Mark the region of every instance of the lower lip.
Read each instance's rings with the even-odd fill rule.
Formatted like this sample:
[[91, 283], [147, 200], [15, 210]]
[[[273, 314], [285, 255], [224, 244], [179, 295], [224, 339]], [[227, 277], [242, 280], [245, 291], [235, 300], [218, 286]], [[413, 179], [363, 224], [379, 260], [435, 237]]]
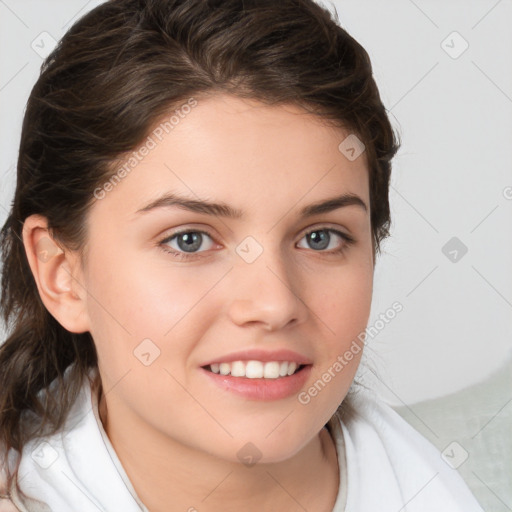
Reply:
[[276, 400], [286, 398], [299, 392], [307, 380], [311, 372], [312, 365], [306, 365], [301, 370], [290, 376], [281, 377], [274, 379], [238, 377], [234, 377], [230, 375], [225, 375], [217, 374], [203, 368], [199, 369], [204, 373], [217, 385], [221, 388], [248, 399], [267, 401]]

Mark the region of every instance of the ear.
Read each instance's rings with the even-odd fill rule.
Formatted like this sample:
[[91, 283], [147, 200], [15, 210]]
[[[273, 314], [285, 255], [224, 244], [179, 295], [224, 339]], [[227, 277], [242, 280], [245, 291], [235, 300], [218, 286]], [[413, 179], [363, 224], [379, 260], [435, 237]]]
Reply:
[[25, 221], [23, 227], [23, 241], [28, 261], [42, 301], [49, 312], [64, 328], [71, 332], [80, 333], [89, 331], [89, 322], [86, 305], [87, 292], [83, 284], [82, 270], [79, 264], [79, 259], [77, 254], [62, 248], [54, 240], [49, 233], [47, 219], [40, 215], [30, 215]]

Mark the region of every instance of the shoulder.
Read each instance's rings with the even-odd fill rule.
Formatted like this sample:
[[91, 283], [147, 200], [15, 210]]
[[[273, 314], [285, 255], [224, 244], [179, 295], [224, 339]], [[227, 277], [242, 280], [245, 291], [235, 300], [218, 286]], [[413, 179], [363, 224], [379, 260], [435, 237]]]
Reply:
[[[370, 510], [384, 499], [388, 502], [390, 510], [403, 508], [407, 503], [407, 510], [411, 512], [433, 510], [440, 512], [481, 512], [482, 509], [457, 471], [447, 464], [441, 456], [441, 452], [373, 392], [364, 388], [358, 388], [348, 396], [348, 403], [344, 413], [338, 415], [344, 439], [349, 485], [348, 499], [354, 504], [353, 510]], [[370, 489], [372, 494], [379, 497], [374, 502], [367, 496]], [[360, 503], [367, 503], [366, 508], [355, 505]]]

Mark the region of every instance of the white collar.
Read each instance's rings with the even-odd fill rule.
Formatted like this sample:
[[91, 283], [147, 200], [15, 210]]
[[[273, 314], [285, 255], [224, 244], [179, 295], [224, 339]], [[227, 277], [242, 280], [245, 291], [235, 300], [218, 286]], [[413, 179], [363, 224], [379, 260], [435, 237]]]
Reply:
[[[342, 419], [337, 413], [328, 422], [337, 450], [341, 484], [333, 512], [396, 512], [406, 508], [408, 512], [483, 512], [458, 473], [442, 460], [439, 451], [407, 423], [392, 409], [370, 392], [362, 390], [349, 396], [355, 413]], [[69, 414], [63, 430], [42, 440], [32, 440], [24, 446], [18, 476], [21, 490], [27, 495], [48, 504], [48, 508], [31, 499], [24, 501], [11, 487], [11, 499], [21, 512], [67, 512], [72, 509], [82, 512], [109, 512], [121, 510], [125, 512], [148, 512], [137, 496], [104, 430], [99, 416], [96, 391], [90, 388], [98, 369], [91, 369], [90, 380], [86, 379], [78, 397]], [[9, 464], [11, 471], [15, 453], [9, 452]]]

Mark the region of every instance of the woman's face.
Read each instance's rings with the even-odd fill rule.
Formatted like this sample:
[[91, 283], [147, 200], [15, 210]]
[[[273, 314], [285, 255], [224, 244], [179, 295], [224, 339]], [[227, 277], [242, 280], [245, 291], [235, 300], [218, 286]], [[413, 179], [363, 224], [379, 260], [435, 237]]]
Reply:
[[[123, 428], [133, 436], [148, 434], [229, 460], [238, 461], [249, 451], [262, 462], [277, 462], [293, 456], [319, 432], [346, 395], [360, 359], [362, 342], [357, 339], [367, 325], [372, 296], [373, 260], [368, 173], [365, 153], [354, 159], [348, 141], [339, 146], [350, 133], [330, 127], [296, 107], [271, 107], [225, 95], [200, 100], [169, 129], [156, 129], [125, 177], [103, 188], [89, 215], [88, 263], [81, 277], [86, 291], [86, 315], [97, 350], [100, 374], [106, 396], [109, 429]], [[308, 215], [310, 207], [347, 194], [358, 198], [342, 206], [318, 208]], [[294, 369], [283, 362], [307, 364], [294, 376], [276, 376]], [[162, 198], [172, 195], [192, 203], [193, 210]], [[226, 205], [221, 208], [198, 206], [205, 202]], [[228, 371], [241, 375], [246, 368], [249, 376], [222, 375]], [[147, 207], [158, 200], [161, 206]]]

